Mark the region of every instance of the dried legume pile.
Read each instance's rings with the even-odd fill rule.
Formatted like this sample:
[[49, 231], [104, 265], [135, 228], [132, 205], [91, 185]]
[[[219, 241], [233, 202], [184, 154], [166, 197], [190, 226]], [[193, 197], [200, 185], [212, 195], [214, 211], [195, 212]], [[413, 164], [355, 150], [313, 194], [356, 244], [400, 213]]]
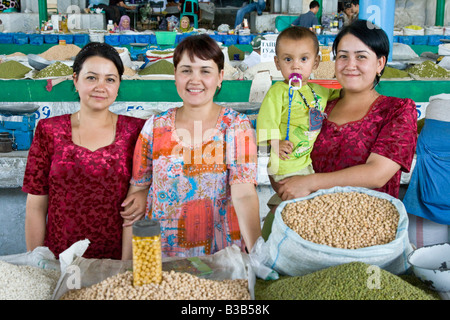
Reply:
[[174, 67], [173, 63], [170, 62], [165, 59], [162, 59], [157, 61], [146, 67], [138, 72], [140, 76], [141, 75], [161, 74], [165, 74], [174, 75]]
[[386, 66], [383, 73], [382, 78], [388, 79], [391, 78], [409, 78], [409, 73], [403, 70], [401, 70], [391, 67]]
[[450, 78], [450, 71], [446, 70], [446, 69], [441, 67], [433, 61], [428, 60], [418, 64], [417, 64], [407, 69], [406, 71], [412, 74], [422, 78]]
[[59, 61], [55, 61], [57, 62], [53, 63], [47, 67], [46, 67], [37, 73], [34, 77], [35, 78], [45, 78], [60, 77], [69, 76], [73, 74], [73, 69], [67, 65]]
[[335, 62], [333, 61], [321, 61], [319, 64], [318, 68], [315, 70], [313, 70], [314, 78], [317, 79], [331, 79], [335, 78]]
[[11, 60], [1, 63], [0, 64], [0, 78], [3, 79], [22, 79], [31, 69], [27, 67], [19, 62], [12, 60]]
[[44, 52], [38, 55], [43, 58], [51, 61], [54, 60], [64, 61], [65, 60], [71, 60], [71, 58], [76, 56], [82, 48], [72, 44], [68, 44], [66, 45], [57, 45], [53, 46]]
[[58, 280], [60, 276], [60, 272], [55, 270], [50, 270], [24, 265], [15, 265], [4, 261], [0, 261], [0, 300], [50, 300], [52, 296]]
[[286, 225], [297, 233], [304, 239], [316, 243], [338, 248], [354, 249], [389, 243], [395, 239], [399, 218], [399, 213], [393, 204], [387, 200], [357, 192], [340, 192], [321, 195], [310, 199], [287, 204], [281, 214]]
[[56, 61], [56, 62], [39, 71], [34, 77], [35, 78], [46, 78], [64, 76], [68, 76], [73, 74], [73, 69], [65, 64], [59, 61]]
[[163, 276], [160, 284], [147, 284], [140, 286], [133, 286], [133, 275], [132, 271], [127, 271], [108, 278], [101, 282], [89, 287], [69, 291], [62, 296], [60, 300], [164, 300], [250, 300], [250, 295], [248, 289], [248, 281], [243, 279], [217, 281], [200, 278], [190, 274], [172, 271], [163, 271]]
[[323, 269], [303, 276], [289, 277], [285, 276], [275, 281], [265, 282], [258, 280], [255, 286], [255, 299], [260, 300], [440, 300], [438, 295], [430, 290], [423, 290], [398, 276], [387, 271], [361, 262], [353, 262]]

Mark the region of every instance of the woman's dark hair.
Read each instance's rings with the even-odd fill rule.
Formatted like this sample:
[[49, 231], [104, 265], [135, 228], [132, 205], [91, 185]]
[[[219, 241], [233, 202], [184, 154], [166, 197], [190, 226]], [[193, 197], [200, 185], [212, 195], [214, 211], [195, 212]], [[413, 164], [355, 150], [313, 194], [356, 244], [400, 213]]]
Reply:
[[78, 75], [86, 59], [90, 57], [97, 56], [107, 59], [114, 63], [118, 71], [121, 80], [121, 78], [124, 72], [124, 68], [123, 63], [116, 49], [110, 45], [106, 43], [90, 42], [83, 47], [77, 55], [73, 64], [73, 70], [76, 75]]
[[[390, 46], [388, 37], [384, 30], [379, 27], [371, 22], [364, 20], [359, 19], [355, 21], [351, 24], [343, 28], [338, 34], [333, 44], [332, 49], [335, 57], [337, 54], [337, 49], [340, 41], [345, 35], [350, 34], [356, 37], [372, 50], [376, 54], [377, 58], [385, 57], [387, 62], [390, 50]], [[376, 75], [374, 82], [374, 87], [377, 86], [384, 71], [385, 65], [380, 74], [381, 75]]]
[[283, 30], [278, 36], [276, 41], [275, 50], [276, 54], [278, 54], [279, 42], [283, 39], [299, 40], [307, 38], [309, 38], [313, 41], [315, 49], [316, 54], [319, 54], [319, 44], [318, 39], [315, 33], [313, 32], [308, 28], [297, 26], [292, 26]]
[[218, 65], [219, 72], [224, 69], [224, 55], [222, 51], [214, 39], [213, 39], [208, 35], [202, 34], [200, 35], [195, 35], [187, 37], [179, 43], [176, 47], [174, 52], [173, 59], [174, 66], [176, 69], [184, 53], [186, 52], [191, 60], [192, 62], [196, 56], [202, 60], [212, 60]]

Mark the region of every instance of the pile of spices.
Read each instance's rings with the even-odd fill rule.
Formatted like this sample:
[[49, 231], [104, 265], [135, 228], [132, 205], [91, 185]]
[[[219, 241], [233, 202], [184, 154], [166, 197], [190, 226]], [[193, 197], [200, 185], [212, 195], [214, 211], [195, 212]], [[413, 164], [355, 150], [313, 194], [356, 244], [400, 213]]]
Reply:
[[73, 69], [65, 64], [59, 61], [57, 61], [38, 72], [34, 77], [35, 78], [48, 78], [64, 76], [68, 76], [73, 74]]
[[144, 75], [163, 74], [174, 75], [174, 64], [164, 59], [161, 59], [144, 68], [139, 71], [139, 75]]
[[427, 60], [420, 64], [415, 65], [407, 69], [407, 72], [421, 78], [449, 78], [450, 76], [450, 72], [433, 62], [434, 61]]
[[27, 67], [19, 62], [12, 60], [8, 61], [7, 61], [0, 64], [0, 78], [3, 79], [22, 79], [31, 69]]
[[321, 61], [318, 66], [316, 70], [313, 70], [314, 78], [315, 79], [331, 79], [335, 78], [335, 62], [333, 61]]
[[264, 283], [258, 280], [255, 286], [255, 299], [260, 300], [440, 300], [438, 295], [430, 290], [426, 290], [414, 285], [409, 281], [405, 280], [400, 277], [380, 268], [360, 262], [352, 262], [327, 268], [302, 276], [298, 276], [292, 277], [284, 276], [277, 280]]
[[41, 57], [50, 61], [55, 60], [63, 61], [67, 60], [71, 60], [71, 58], [76, 56], [82, 48], [72, 44], [68, 44], [66, 45], [57, 45], [53, 46], [46, 51], [41, 54], [38, 55], [41, 56]]
[[386, 66], [384, 70], [384, 72], [382, 76], [382, 79], [402, 78], [410, 78], [409, 73], [403, 70], [400, 70], [392, 67]]

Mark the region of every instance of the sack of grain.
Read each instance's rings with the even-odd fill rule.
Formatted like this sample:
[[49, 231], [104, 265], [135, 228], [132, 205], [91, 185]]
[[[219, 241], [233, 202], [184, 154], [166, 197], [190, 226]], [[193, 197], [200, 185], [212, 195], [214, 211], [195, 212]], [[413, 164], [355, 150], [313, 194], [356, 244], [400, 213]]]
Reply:
[[0, 300], [50, 300], [61, 274], [58, 261], [50, 250], [46, 247], [38, 247], [32, 251], [24, 253], [0, 256]]
[[[305, 275], [324, 268], [354, 261], [358, 261], [377, 266], [395, 274], [402, 274], [409, 268], [406, 257], [412, 250], [408, 235], [408, 220], [406, 211], [401, 201], [386, 194], [363, 188], [345, 187], [337, 187], [325, 190], [320, 190], [306, 197], [282, 202], [276, 210], [271, 234], [262, 249], [268, 254], [266, 265], [281, 274], [293, 276]], [[349, 249], [322, 244], [306, 240], [286, 224], [282, 216], [283, 210], [289, 205], [316, 198], [325, 195], [353, 192], [360, 193], [373, 197], [386, 200], [398, 210], [398, 220], [392, 241], [385, 244], [371, 245], [354, 249]], [[325, 219], [330, 216], [330, 209], [318, 214]], [[337, 234], [345, 241], [347, 236], [343, 234]], [[331, 232], [331, 230], [322, 233]]]

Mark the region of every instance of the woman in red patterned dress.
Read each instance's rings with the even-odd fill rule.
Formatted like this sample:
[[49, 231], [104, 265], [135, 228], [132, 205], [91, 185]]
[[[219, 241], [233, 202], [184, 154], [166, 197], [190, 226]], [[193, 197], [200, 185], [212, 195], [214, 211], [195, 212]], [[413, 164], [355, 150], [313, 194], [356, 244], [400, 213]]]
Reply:
[[415, 103], [410, 99], [381, 96], [375, 89], [384, 70], [389, 52], [389, 42], [384, 30], [364, 20], [357, 20], [339, 33], [333, 45], [333, 49], [336, 58], [335, 69], [337, 79], [343, 88], [340, 99], [329, 101], [325, 112], [328, 116], [324, 121], [321, 131], [316, 141], [311, 155], [316, 174], [294, 177], [281, 181], [276, 190], [283, 200], [303, 197], [320, 189], [326, 189], [337, 186], [347, 186], [364, 187], [387, 193], [397, 198], [399, 193], [401, 171], [409, 172], [415, 151], [417, 139], [417, 113]]
[[108, 108], [116, 100], [124, 68], [120, 57], [114, 48], [104, 43], [89, 43], [78, 54], [73, 64], [74, 76], [74, 85], [80, 97], [80, 110], [74, 113], [42, 119], [38, 123], [32, 145], [29, 151], [23, 186], [23, 191], [27, 193], [25, 228], [27, 249], [32, 250], [39, 246], [46, 246], [57, 256], [77, 241], [87, 239], [91, 242], [83, 257], [88, 258], [99, 258], [122, 259], [122, 236], [124, 220], [122, 213], [130, 222], [144, 215], [129, 216], [130, 212], [122, 209], [122, 203], [127, 195], [132, 169], [132, 159], [135, 143], [145, 120], [112, 113]]

